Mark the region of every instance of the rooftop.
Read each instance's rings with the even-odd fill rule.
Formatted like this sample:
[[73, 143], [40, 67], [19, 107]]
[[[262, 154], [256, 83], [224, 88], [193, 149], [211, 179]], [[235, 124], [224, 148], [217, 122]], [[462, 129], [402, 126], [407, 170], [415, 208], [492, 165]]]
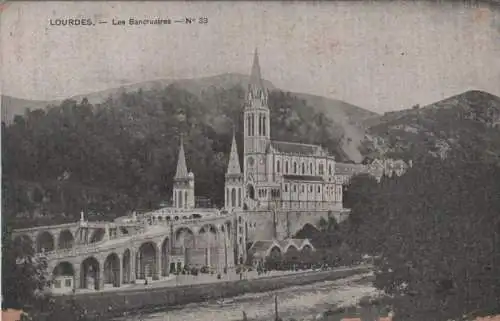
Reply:
[[286, 180], [292, 180], [311, 181], [317, 181], [315, 182], [323, 181], [323, 178], [320, 176], [301, 175], [300, 175], [283, 175], [283, 178]]
[[277, 141], [271, 141], [270, 146], [277, 151], [281, 153], [288, 154], [313, 155], [319, 154], [325, 151], [323, 149], [321, 146], [308, 144], [296, 143]]

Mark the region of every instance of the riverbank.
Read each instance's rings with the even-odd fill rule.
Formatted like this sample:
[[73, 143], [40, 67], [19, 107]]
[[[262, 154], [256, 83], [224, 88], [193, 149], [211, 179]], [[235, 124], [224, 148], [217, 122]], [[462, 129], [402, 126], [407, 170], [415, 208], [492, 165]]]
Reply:
[[[271, 291], [255, 293], [248, 293], [229, 298], [222, 305], [212, 300], [206, 302], [194, 303], [150, 311], [141, 311], [141, 313], [115, 318], [114, 321], [197, 321], [201, 320], [208, 321], [241, 321], [245, 312], [248, 321], [267, 321], [274, 320], [275, 314], [275, 297], [277, 297], [279, 317], [284, 321], [331, 321], [332, 312], [337, 315], [340, 307], [348, 307], [356, 305], [365, 297], [374, 297], [378, 295], [378, 291], [373, 286], [373, 273], [363, 273], [339, 279], [315, 282], [302, 285], [293, 286]], [[344, 314], [349, 317], [347, 313], [349, 309], [347, 308]]]
[[74, 300], [77, 305], [85, 309], [88, 315], [98, 315], [106, 317], [115, 317], [144, 310], [151, 311], [192, 303], [205, 302], [223, 297], [227, 298], [249, 293], [256, 293], [276, 290], [288, 287], [344, 278], [358, 274], [369, 272], [371, 267], [364, 267], [341, 268], [325, 271], [314, 271], [271, 277], [264, 277], [256, 279], [214, 283], [173, 287], [145, 289], [130, 291], [93, 293], [71, 297], [66, 296], [56, 298], [57, 300], [64, 301]]

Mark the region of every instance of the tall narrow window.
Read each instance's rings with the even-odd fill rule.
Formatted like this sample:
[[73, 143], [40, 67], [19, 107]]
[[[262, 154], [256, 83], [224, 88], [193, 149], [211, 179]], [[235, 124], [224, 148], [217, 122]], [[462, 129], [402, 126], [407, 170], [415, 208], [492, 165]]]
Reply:
[[256, 115], [252, 115], [252, 136], [255, 136], [255, 119]]
[[277, 160], [276, 167], [277, 174], [278, 173], [280, 173], [280, 160]]
[[186, 190], [185, 194], [185, 198], [184, 207], [187, 208], [188, 204], [187, 205], [188, 201], [188, 193]]
[[241, 207], [242, 198], [241, 195], [241, 188], [238, 188], [238, 207]]
[[324, 171], [323, 164], [319, 164], [319, 175], [323, 175], [324, 173]]
[[236, 190], [234, 187], [231, 192], [231, 205], [232, 207], [236, 207]]
[[288, 174], [289, 170], [289, 166], [288, 161], [285, 161], [285, 174]]
[[263, 135], [262, 134], [262, 116], [263, 115], [259, 114], [259, 136]]
[[302, 168], [302, 173], [304, 176], [305, 172], [305, 165], [303, 162], [301, 166]]
[[313, 166], [312, 161], [309, 165], [309, 171], [312, 176], [313, 173]]
[[248, 136], [251, 136], [251, 117], [249, 114], [247, 117], [247, 132]]
[[329, 174], [331, 177], [332, 173], [332, 167], [330, 163], [329, 168]]
[[294, 169], [293, 170], [295, 175], [297, 172], [297, 164], [298, 163], [294, 162], [293, 167]]
[[264, 114], [263, 119], [263, 136], [266, 136], [266, 127], [267, 129], [266, 122], [266, 117]]

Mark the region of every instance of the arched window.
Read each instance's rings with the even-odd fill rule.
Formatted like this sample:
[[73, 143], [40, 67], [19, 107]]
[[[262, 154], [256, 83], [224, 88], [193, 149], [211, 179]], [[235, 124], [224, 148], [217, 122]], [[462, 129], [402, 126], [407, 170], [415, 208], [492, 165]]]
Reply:
[[241, 188], [238, 188], [238, 207], [241, 207], [242, 198], [241, 195]]
[[332, 173], [332, 167], [330, 163], [329, 168], [329, 174], [331, 177]]
[[278, 173], [280, 172], [280, 160], [277, 160], [276, 167], [277, 174]]
[[323, 175], [324, 173], [324, 171], [323, 164], [319, 164], [319, 175]]
[[297, 190], [296, 185], [293, 185], [293, 192], [297, 192]]
[[301, 185], [301, 192], [304, 193], [305, 191], [305, 189], [304, 185]]
[[236, 190], [234, 187], [231, 192], [231, 203], [232, 205], [230, 206], [235, 207], [236, 207]]
[[266, 117], [264, 114], [263, 119], [263, 136], [266, 136], [266, 127], [267, 129], [266, 122]]
[[284, 191], [287, 192], [288, 192], [288, 184], [285, 184], [284, 187]]
[[309, 171], [312, 176], [313, 173], [313, 166], [312, 161], [309, 165]]
[[185, 198], [184, 207], [187, 208], [188, 198], [188, 193], [186, 190], [185, 194]]
[[297, 164], [295, 161], [293, 165], [294, 170], [294, 174], [298, 173], [297, 172]]
[[288, 161], [285, 161], [285, 174], [288, 174], [289, 170], [289, 168]]
[[321, 193], [321, 185], [318, 185], [317, 190], [318, 193]]
[[231, 189], [227, 188], [226, 199], [226, 205], [229, 206], [230, 206], [230, 190]]
[[301, 166], [302, 168], [302, 175], [305, 175], [305, 165], [303, 162]]
[[181, 208], [183, 207], [182, 196], [182, 191], [178, 191], [178, 207]]

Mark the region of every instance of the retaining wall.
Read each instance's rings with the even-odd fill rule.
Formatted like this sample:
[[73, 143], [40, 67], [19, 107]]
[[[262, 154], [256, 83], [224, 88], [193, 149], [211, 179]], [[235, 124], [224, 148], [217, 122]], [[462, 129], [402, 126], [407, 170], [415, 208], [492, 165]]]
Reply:
[[[343, 278], [357, 274], [369, 272], [370, 267], [356, 267], [314, 272], [313, 271], [280, 276], [265, 277], [248, 280], [243, 280], [171, 287], [155, 288], [112, 292], [90, 293], [73, 297], [79, 306], [86, 309], [88, 314], [93, 315], [97, 314], [104, 315], [121, 315], [125, 312], [144, 310], [151, 310], [173, 306], [205, 301], [213, 299], [233, 297], [241, 294], [271, 291], [287, 287]], [[65, 301], [72, 300], [70, 296], [57, 297], [57, 300]]]

